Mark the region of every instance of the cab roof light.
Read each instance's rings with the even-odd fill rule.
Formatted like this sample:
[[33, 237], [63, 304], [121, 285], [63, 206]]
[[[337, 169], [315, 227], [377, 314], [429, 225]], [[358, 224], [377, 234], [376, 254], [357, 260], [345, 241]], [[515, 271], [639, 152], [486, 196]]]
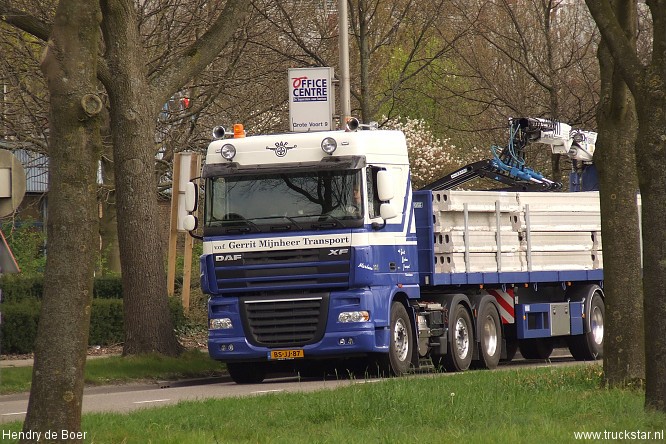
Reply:
[[233, 127], [233, 132], [234, 138], [244, 138], [246, 135], [243, 124], [234, 124]]

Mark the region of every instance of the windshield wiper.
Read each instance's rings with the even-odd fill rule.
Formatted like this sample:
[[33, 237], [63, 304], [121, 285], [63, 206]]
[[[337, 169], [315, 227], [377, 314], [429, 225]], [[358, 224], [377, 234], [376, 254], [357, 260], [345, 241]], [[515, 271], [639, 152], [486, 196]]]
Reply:
[[328, 228], [334, 228], [340, 226], [344, 226], [344, 224], [336, 217], [329, 214], [322, 214], [319, 218], [319, 222], [313, 223], [311, 224], [311, 228], [315, 229]]
[[296, 222], [294, 218], [287, 215], [281, 215], [279, 216], [267, 216], [263, 217], [251, 218], [251, 220], [257, 221], [261, 221], [273, 219], [284, 219], [288, 220], [291, 224], [279, 225], [270, 225], [270, 230], [275, 231], [288, 231], [292, 229], [292, 223], [297, 229], [301, 230], [304, 228]]
[[[254, 223], [246, 219], [238, 219], [233, 221], [233, 225], [225, 229], [225, 233], [247, 233], [253, 230], [259, 232], [261, 231], [258, 226]], [[243, 224], [246, 226], [237, 226]]]

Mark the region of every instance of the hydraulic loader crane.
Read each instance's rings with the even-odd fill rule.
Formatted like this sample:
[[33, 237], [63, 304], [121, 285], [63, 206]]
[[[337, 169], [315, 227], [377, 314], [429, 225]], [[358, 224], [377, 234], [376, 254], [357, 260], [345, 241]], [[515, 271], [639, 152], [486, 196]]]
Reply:
[[490, 147], [494, 157], [469, 164], [422, 188], [435, 191], [452, 189], [476, 178], [489, 178], [507, 185], [506, 191], [550, 191], [562, 189], [562, 184], [548, 179], [542, 174], [528, 167], [525, 161], [525, 149], [532, 144], [545, 144], [550, 146], [553, 154], [565, 154], [572, 160], [573, 170], [570, 176], [570, 191], [589, 191], [598, 189], [596, 177], [596, 170], [592, 162], [598, 133], [573, 128], [567, 124], [542, 118], [522, 117], [524, 118], [509, 118], [509, 143], [503, 148], [496, 146]]

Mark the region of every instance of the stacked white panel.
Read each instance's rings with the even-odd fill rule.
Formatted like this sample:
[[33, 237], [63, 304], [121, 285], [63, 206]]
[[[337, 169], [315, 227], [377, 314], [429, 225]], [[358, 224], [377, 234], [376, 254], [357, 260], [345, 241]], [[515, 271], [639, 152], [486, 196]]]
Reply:
[[433, 192], [435, 270], [441, 273], [582, 270], [602, 269], [601, 227], [598, 192], [574, 193], [548, 193], [456, 191]]

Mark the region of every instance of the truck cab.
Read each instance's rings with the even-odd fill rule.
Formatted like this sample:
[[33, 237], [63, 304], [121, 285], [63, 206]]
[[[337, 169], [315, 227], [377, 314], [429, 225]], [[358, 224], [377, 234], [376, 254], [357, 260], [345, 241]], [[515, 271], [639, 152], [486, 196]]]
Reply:
[[[412, 208], [407, 151], [402, 132], [377, 130], [279, 134], [214, 140], [209, 146], [202, 175], [206, 189], [202, 216], [203, 252], [201, 259], [201, 283], [203, 291], [209, 294], [209, 350], [211, 357], [226, 363], [234, 380], [251, 382], [262, 379], [263, 370], [284, 359], [319, 359], [347, 355], [386, 354], [390, 343], [389, 330], [390, 303], [394, 292], [418, 294], [418, 272], [415, 225]], [[248, 377], [251, 368], [256, 370], [254, 377]]]

